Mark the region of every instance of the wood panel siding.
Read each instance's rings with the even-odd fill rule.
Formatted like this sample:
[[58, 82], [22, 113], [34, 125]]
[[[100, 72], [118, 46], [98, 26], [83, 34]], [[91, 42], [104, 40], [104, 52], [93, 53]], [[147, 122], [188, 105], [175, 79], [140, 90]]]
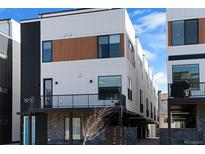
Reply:
[[68, 39], [55, 40], [51, 41], [53, 42], [52, 48], [53, 46], [53, 61], [61, 61], [78, 60], [89, 59], [93, 59], [97, 58], [97, 39], [96, 35], [91, 37], [74, 38]]
[[171, 46], [172, 44], [172, 22], [170, 20], [168, 23], [168, 46]]
[[120, 51], [121, 57], [124, 57], [124, 34], [120, 34]]
[[200, 18], [199, 21], [199, 43], [205, 43], [205, 18]]
[[[97, 59], [97, 36], [90, 36], [92, 37], [87, 37], [73, 38], [67, 39], [53, 40], [52, 42], [53, 56], [53, 60], [54, 62], [61, 61], [81, 60], [90, 59]], [[120, 56], [123, 57], [124, 55], [124, 34], [120, 34], [120, 43], [121, 41], [120, 48]]]

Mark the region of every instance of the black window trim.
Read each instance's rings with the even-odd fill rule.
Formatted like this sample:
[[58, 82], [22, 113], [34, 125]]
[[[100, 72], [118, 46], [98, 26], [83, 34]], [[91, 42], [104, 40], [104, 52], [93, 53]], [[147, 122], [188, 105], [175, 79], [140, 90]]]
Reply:
[[[53, 60], [53, 41], [51, 40], [45, 40], [47, 41], [42, 41], [42, 63], [52, 62]], [[43, 55], [44, 49], [44, 45], [43, 44], [47, 42], [51, 42], [51, 61], [45, 61], [44, 58], [44, 53]]]
[[[128, 88], [128, 98], [131, 102], [133, 100], [132, 95], [132, 89], [133, 89], [132, 85], [132, 81], [130, 77], [128, 77], [128, 85], [129, 83], [127, 90]], [[130, 81], [131, 83], [131, 88], [130, 85]]]
[[120, 95], [122, 95], [122, 75], [101, 75], [103, 76], [98, 76], [98, 98], [99, 96], [99, 81], [100, 77], [120, 77], [121, 78], [120, 85], [121, 83], [120, 91]]
[[[128, 37], [128, 47], [130, 52], [133, 53], [135, 52], [135, 50], [134, 46]], [[130, 44], [132, 48], [130, 51]]]
[[44, 108], [46, 106], [45, 103], [45, 96], [46, 98], [45, 91], [45, 81], [47, 80], [51, 80], [51, 95], [52, 93], [51, 97], [51, 101], [53, 101], [52, 98], [53, 100], [52, 96], [53, 98], [53, 78], [43, 78], [43, 102]]
[[[177, 46], [188, 45], [192, 45], [199, 44], [199, 18], [193, 18], [193, 19], [179, 20], [177, 20], [171, 21], [171, 46]], [[197, 22], [197, 42], [195, 43], [191, 43], [187, 44], [186, 41], [186, 26], [185, 25], [186, 21], [193, 21], [191, 20], [196, 20]], [[184, 43], [182, 44], [173, 45], [173, 36], [172, 38], [173, 34], [173, 23], [176, 22], [180, 22], [178, 21], [183, 21], [184, 23], [183, 27], [184, 25]]]
[[[97, 57], [98, 59], [113, 58], [118, 58], [122, 56], [121, 53], [121, 46], [120, 48], [120, 52], [119, 50], [120, 56], [116, 57], [110, 57], [110, 36], [115, 35], [119, 35], [120, 37], [120, 47], [121, 45], [121, 33], [114, 33], [116, 34], [111, 34], [101, 35], [97, 36]], [[104, 37], [107, 36], [108, 38], [108, 47], [109, 57], [100, 57], [99, 54], [99, 37]]]

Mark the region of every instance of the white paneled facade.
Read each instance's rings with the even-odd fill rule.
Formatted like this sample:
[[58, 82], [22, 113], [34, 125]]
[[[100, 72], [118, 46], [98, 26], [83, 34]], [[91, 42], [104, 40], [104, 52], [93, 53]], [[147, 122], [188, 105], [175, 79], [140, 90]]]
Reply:
[[[189, 19], [193, 19], [204, 18], [205, 16], [205, 9], [198, 9], [200, 8], [194, 9], [180, 9], [175, 8], [173, 9], [166, 9], [167, 13], [167, 21], [185, 20]], [[177, 46], [168, 46], [168, 56], [184, 55], [199, 54], [204, 54], [205, 52], [205, 44], [201, 43], [202, 44], [183, 45]], [[199, 68], [200, 82], [204, 82], [205, 80], [204, 74], [205, 66], [205, 60], [203, 59], [188, 59], [186, 60], [180, 60], [168, 61], [167, 63], [168, 71], [168, 83], [172, 83], [172, 66], [175, 65], [194, 64], [199, 64]]]
[[[126, 10], [127, 9], [114, 9], [112, 10], [106, 10], [89, 13], [82, 13], [70, 15], [71, 14], [65, 15], [62, 12], [62, 16], [46, 15], [41, 17], [41, 41], [71, 38], [75, 38], [89, 36], [95, 36], [124, 33], [124, 39], [125, 57], [100, 59], [82, 60], [69, 61], [53, 62], [41, 63], [41, 95], [43, 95], [43, 78], [53, 78], [53, 95], [74, 94], [98, 94], [98, 77], [101, 76], [121, 75], [122, 79], [122, 94], [126, 96], [126, 106], [128, 110], [136, 114], [145, 115], [145, 108], [143, 113], [140, 113], [139, 89], [143, 89], [145, 99], [147, 96], [156, 108], [156, 114], [158, 107], [157, 90], [155, 85], [153, 85], [148, 69], [143, 69], [148, 66], [146, 62], [139, 67], [137, 60], [139, 57], [142, 61], [143, 56], [141, 55], [142, 51], [135, 42], [135, 32]], [[127, 52], [131, 52], [127, 48], [127, 37], [136, 48], [135, 53], [136, 66], [135, 68], [131, 65], [126, 56]], [[127, 90], [128, 86], [128, 78], [132, 79], [132, 101], [128, 100], [128, 94]], [[141, 80], [142, 74], [140, 73], [147, 73], [149, 86], [145, 87], [146, 79]], [[88, 82], [92, 79], [92, 83]]]

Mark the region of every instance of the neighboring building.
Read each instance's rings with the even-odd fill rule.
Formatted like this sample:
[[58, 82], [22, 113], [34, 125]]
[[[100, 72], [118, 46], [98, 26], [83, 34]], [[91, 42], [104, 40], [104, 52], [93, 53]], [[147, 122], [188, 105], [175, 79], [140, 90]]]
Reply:
[[167, 117], [167, 108], [168, 94], [166, 93], [161, 93], [160, 96], [159, 101], [160, 99], [159, 106], [159, 128], [168, 128]]
[[21, 111], [20, 110], [20, 26], [18, 23], [11, 19], [4, 19], [0, 20], [0, 144], [7, 144], [13, 142], [19, 142], [20, 140], [20, 132], [19, 128], [20, 124], [20, 116], [16, 114]]
[[94, 108], [110, 107], [114, 110], [106, 131], [100, 137], [95, 144], [134, 144], [138, 138], [146, 137], [149, 123], [157, 123], [158, 115], [158, 98], [156, 86], [152, 79], [152, 74], [145, 58], [142, 54], [142, 49], [138, 40], [135, 36], [135, 31], [128, 15], [126, 9], [79, 9], [66, 11], [40, 14], [39, 18], [23, 21], [21, 23], [21, 65], [21, 144], [82, 144], [82, 124]]
[[[167, 110], [168, 104], [167, 105], [168, 99], [168, 94], [166, 93], [161, 93], [160, 97], [158, 98], [160, 99], [159, 106], [159, 128], [168, 128], [168, 108]], [[172, 128], [180, 128], [180, 122], [174, 121], [172, 121]]]
[[[205, 46], [205, 9], [196, 9], [167, 9], [168, 41], [168, 81], [169, 85], [168, 104], [168, 126], [169, 128], [168, 135], [170, 138], [166, 139], [172, 144], [200, 144], [204, 143], [205, 131], [205, 97], [204, 99], [205, 93], [205, 83], [205, 65], [204, 67], [205, 60], [205, 56], [204, 52]], [[180, 123], [180, 128], [174, 128], [170, 129], [172, 121], [176, 121]], [[189, 85], [181, 82], [186, 80], [191, 86], [189, 93]]]

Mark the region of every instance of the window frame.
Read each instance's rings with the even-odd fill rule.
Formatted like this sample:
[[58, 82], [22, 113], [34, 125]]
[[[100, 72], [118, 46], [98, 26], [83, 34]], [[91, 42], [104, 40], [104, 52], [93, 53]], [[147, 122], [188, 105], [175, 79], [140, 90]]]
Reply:
[[99, 84], [100, 77], [120, 77], [121, 79], [120, 83], [121, 85], [120, 90], [120, 94], [118, 95], [122, 95], [122, 75], [108, 75], [104, 76], [98, 76], [98, 99], [101, 100], [100, 98], [99, 87], [100, 89]]
[[[197, 18], [192, 18], [194, 19], [180, 20], [171, 21], [171, 46], [175, 46], [190, 45], [199, 44], [199, 19]], [[197, 37], [197, 42], [195, 43], [186, 43], [186, 22], [188, 21], [192, 21], [195, 20], [197, 21], [197, 35], [196, 33]], [[174, 45], [173, 42], [173, 23], [176, 22], [180, 22], [178, 21], [183, 21], [184, 23], [183, 22], [184, 32], [184, 42], [182, 44], [178, 44]]]
[[[70, 125], [71, 121], [70, 123], [71, 118], [68, 116], [64, 116], [64, 140], [67, 141], [71, 140], [70, 131], [71, 131], [70, 128], [71, 126]], [[68, 123], [69, 122], [68, 124], [69, 134], [68, 138], [70, 139], [66, 139], [66, 119], [68, 119]]]
[[142, 107], [144, 106], [143, 103], [144, 105], [143, 100], [143, 90], [141, 88], [139, 91], [140, 105], [140, 112], [143, 113], [144, 112], [144, 108]]
[[[75, 142], [76, 141], [82, 140], [82, 124], [81, 126], [82, 118], [80, 117], [72, 117], [72, 138]], [[77, 139], [75, 138], [74, 137], [74, 119], [79, 119], [79, 122], [80, 126], [79, 124], [80, 128], [79, 126], [80, 132], [80, 134], [76, 134], [80, 136], [81, 137]]]
[[[45, 40], [47, 41], [42, 41], [42, 63], [52, 62], [53, 60], [53, 41], [51, 40]], [[49, 42], [51, 43], [51, 60], [49, 61], [45, 61], [44, 58], [45, 58], [44, 55], [44, 43], [46, 43]]]
[[[184, 20], [184, 45], [188, 45], [199, 44], [199, 19], [187, 19], [189, 20]], [[189, 21], [193, 21], [196, 20], [197, 22], [197, 35], [196, 33], [197, 37], [197, 42], [195, 43], [187, 43], [187, 41], [186, 38], [187, 40], [186, 36], [187, 38], [186, 33], [186, 22]]]
[[149, 100], [150, 99], [146, 98], [146, 116], [149, 117], [150, 116], [149, 111], [150, 113], [149, 108]]
[[128, 98], [131, 102], [132, 100], [132, 92], [133, 86], [132, 88], [133, 84], [132, 86], [132, 81], [128, 76]]
[[[43, 103], [44, 107], [51, 107], [53, 105], [53, 78], [43, 78]], [[52, 95], [50, 95], [51, 99], [51, 104], [49, 105], [45, 105], [46, 99], [46, 97], [49, 97], [49, 95], [45, 95], [45, 82], [50, 80], [51, 82], [51, 93]]]
[[[101, 35], [97, 36], [97, 57], [98, 59], [111, 58], [117, 58], [122, 57], [121, 52], [121, 34], [119, 33], [115, 34]], [[119, 35], [120, 39], [120, 43], [119, 56], [117, 57], [110, 57], [110, 37], [111, 36], [113, 35]], [[109, 56], [107, 57], [100, 57], [99, 54], [99, 38], [101, 37], [108, 37], [108, 54]]]
[[[129, 38], [128, 41], [128, 47], [130, 52], [133, 53], [135, 52], [135, 49], [133, 45], [130, 40]], [[131, 48], [130, 49], [130, 47], [131, 47]]]
[[[184, 64], [172, 65], [172, 84], [174, 82], [173, 77], [174, 73], [173, 72], [174, 66], [184, 66], [193, 65], [197, 65], [198, 73], [198, 78], [199, 82], [198, 83], [200, 84], [200, 71], [199, 64], [198, 63], [195, 63], [191, 64]], [[199, 88], [195, 89], [197, 90], [195, 91], [200, 90], [200, 85], [199, 86]], [[194, 90], [193, 88], [192, 90]]]

